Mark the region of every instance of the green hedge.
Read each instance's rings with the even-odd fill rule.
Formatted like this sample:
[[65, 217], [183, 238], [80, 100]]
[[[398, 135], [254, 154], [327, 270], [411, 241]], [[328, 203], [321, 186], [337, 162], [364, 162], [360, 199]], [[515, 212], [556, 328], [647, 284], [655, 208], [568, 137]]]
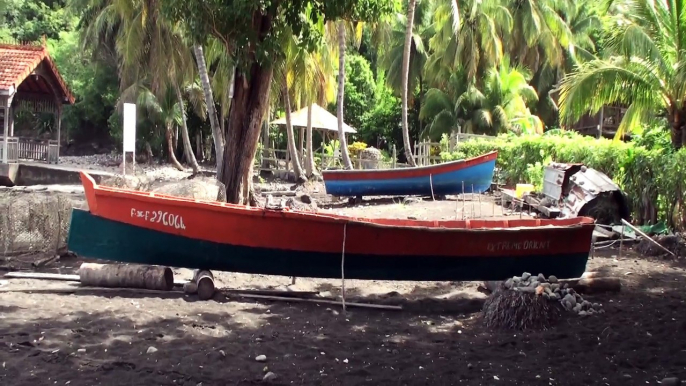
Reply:
[[[547, 134], [541, 136], [527, 135], [523, 136], [503, 135], [493, 140], [476, 139], [460, 142], [454, 152], [443, 151], [440, 156], [445, 160], [453, 160], [476, 156], [492, 150], [499, 150], [497, 165], [500, 170], [500, 177], [508, 185], [519, 183], [533, 183], [539, 190], [542, 184], [543, 167], [552, 161], [570, 163], [579, 162], [603, 172], [615, 181], [626, 193], [631, 203], [634, 221], [643, 224], [664, 220], [674, 229], [686, 229], [686, 219], [684, 215], [684, 207], [686, 176], [686, 149], [674, 152], [662, 142], [658, 145], [646, 146], [632, 142], [628, 143], [584, 136], [571, 132]], [[442, 148], [447, 149], [447, 143], [444, 139]]]

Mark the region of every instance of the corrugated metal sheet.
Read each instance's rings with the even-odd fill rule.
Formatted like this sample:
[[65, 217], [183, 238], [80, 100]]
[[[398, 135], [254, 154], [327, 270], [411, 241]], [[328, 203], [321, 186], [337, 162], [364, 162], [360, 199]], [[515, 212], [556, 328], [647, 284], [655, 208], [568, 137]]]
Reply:
[[562, 210], [562, 217], [572, 217], [577, 216], [581, 213], [590, 211], [592, 205], [599, 203], [598, 198], [602, 197], [605, 202], [612, 201], [616, 204], [617, 213], [615, 217], [622, 218], [627, 218], [629, 211], [624, 196], [619, 186], [612, 181], [608, 176], [592, 168], [582, 167], [580, 171], [574, 174], [570, 178], [570, 190], [565, 200]]

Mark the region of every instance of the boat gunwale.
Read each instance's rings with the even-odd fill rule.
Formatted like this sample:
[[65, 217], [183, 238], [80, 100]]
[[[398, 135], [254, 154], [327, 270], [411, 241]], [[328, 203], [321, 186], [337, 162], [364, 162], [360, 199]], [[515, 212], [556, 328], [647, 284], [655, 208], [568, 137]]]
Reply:
[[[577, 220], [570, 224], [559, 225], [551, 224], [542, 224], [540, 219], [520, 219], [490, 220], [486, 219], [462, 220], [433, 220], [373, 219], [353, 217], [342, 215], [313, 212], [295, 211], [285, 208], [280, 210], [240, 205], [209, 200], [174, 196], [99, 185], [93, 179], [90, 175], [82, 171], [81, 174], [87, 199], [91, 190], [93, 194], [94, 203], [89, 202], [89, 212], [91, 207], [97, 208], [97, 200], [98, 196], [157, 204], [203, 210], [213, 212], [286, 218], [293, 220], [317, 221], [327, 223], [348, 223], [370, 227], [404, 230], [418, 230], [436, 232], [449, 232], [453, 233], [474, 232], [530, 231], [543, 230], [581, 229], [595, 225], [595, 220], [589, 217], [579, 217], [568, 219], [560, 219], [542, 220], [549, 222], [559, 221], [563, 222]], [[531, 225], [488, 227], [489, 223], [494, 225], [508, 223], [513, 220], [531, 222]], [[449, 226], [441, 226], [441, 223], [456, 222], [463, 223], [461, 227]], [[469, 227], [472, 222], [486, 223], [484, 227], [473, 228]], [[400, 224], [385, 224], [377, 221], [398, 221]], [[406, 225], [409, 223], [419, 223], [416, 225]], [[431, 222], [433, 226], [426, 224]]]

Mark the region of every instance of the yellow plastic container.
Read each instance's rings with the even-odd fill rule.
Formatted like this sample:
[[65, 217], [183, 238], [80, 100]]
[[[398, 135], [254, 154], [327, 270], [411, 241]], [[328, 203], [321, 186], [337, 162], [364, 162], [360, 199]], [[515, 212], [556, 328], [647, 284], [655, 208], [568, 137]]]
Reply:
[[529, 193], [534, 191], [534, 186], [531, 184], [517, 184], [516, 187], [515, 194], [517, 198], [522, 198], [525, 193]]

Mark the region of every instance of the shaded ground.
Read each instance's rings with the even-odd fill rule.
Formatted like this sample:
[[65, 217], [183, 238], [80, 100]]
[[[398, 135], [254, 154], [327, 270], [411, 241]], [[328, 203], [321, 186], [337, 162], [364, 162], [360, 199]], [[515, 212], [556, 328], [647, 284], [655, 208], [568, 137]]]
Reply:
[[[375, 384], [557, 385], [624, 385], [653, 384], [667, 376], [686, 376], [686, 321], [683, 317], [685, 274], [683, 269], [660, 261], [649, 262], [632, 254], [629, 258], [600, 257], [589, 261], [589, 269], [611, 271], [623, 277], [625, 286], [621, 294], [586, 297], [591, 301], [603, 303], [606, 314], [587, 317], [569, 316], [551, 331], [526, 333], [487, 331], [480, 322], [478, 311], [484, 296], [475, 292], [476, 283], [347, 282], [348, 293], [353, 296], [396, 299], [407, 308], [402, 311], [386, 311], [350, 309], [344, 317], [339, 306], [275, 302], [258, 302], [242, 299], [201, 302], [180, 293], [162, 297], [125, 293], [34, 294], [0, 291], [0, 384], [141, 385], [237, 385], [258, 384], [268, 370], [277, 374], [276, 384], [336, 385]], [[290, 278], [218, 273], [220, 284], [233, 288], [283, 288], [290, 284]], [[338, 292], [339, 281], [298, 278], [293, 289]], [[0, 289], [66, 287], [67, 283], [12, 280]], [[80, 261], [62, 261], [62, 272], [73, 272]], [[179, 269], [177, 278], [189, 277], [189, 271]], [[254, 361], [257, 355], [267, 355], [266, 363]], [[151, 346], [158, 351], [147, 353]]]
[[[178, 292], [163, 296], [142, 295], [130, 292], [97, 292], [69, 294], [7, 292], [18, 289], [69, 288], [69, 283], [13, 279], [0, 282], [0, 385], [239, 385], [262, 384], [265, 373], [272, 372], [278, 377], [271, 384], [292, 385], [632, 385], [655, 384], [668, 375], [686, 378], [686, 320], [684, 313], [686, 275], [683, 266], [666, 260], [648, 259], [626, 250], [620, 259], [616, 250], [599, 250], [587, 269], [607, 271], [625, 280], [622, 293], [585, 296], [589, 301], [602, 303], [607, 313], [588, 317], [568, 316], [555, 328], [542, 332], [489, 331], [482, 326], [479, 312], [485, 296], [475, 291], [477, 283], [425, 282], [346, 281], [348, 297], [404, 305], [404, 311], [349, 309], [345, 316], [339, 306], [260, 301], [236, 298], [202, 302]], [[365, 202], [353, 207], [331, 204], [329, 210], [356, 215], [437, 218], [455, 216], [456, 200], [412, 203]], [[219, 285], [230, 288], [265, 288], [321, 291], [328, 296], [338, 296], [340, 281], [298, 278], [292, 287], [290, 277], [217, 273]], [[43, 269], [51, 272], [74, 273], [82, 261], [68, 258]], [[190, 279], [190, 270], [176, 270], [177, 279]], [[266, 355], [266, 362], [255, 361], [257, 355]], [[29, 265], [31, 261], [14, 261], [18, 265]]]

